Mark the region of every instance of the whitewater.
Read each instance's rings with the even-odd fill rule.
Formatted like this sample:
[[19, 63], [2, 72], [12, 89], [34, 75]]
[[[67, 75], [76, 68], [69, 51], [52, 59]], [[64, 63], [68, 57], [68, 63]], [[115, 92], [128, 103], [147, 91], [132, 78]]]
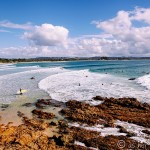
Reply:
[[[7, 64], [0, 64], [0, 103], [10, 103], [20, 96], [15, 93], [21, 88], [29, 91], [23, 95], [27, 97], [35, 99], [42, 98], [49, 96], [53, 99], [65, 102], [69, 100], [73, 99], [81, 101], [90, 101], [92, 105], [96, 105], [96, 102], [92, 98], [98, 95], [105, 97], [135, 97], [140, 101], [150, 103], [150, 66], [150, 61], [88, 61], [78, 61], [74, 62], [45, 62], [29, 63]], [[133, 77], [137, 78], [134, 80], [128, 80]], [[35, 80], [31, 80], [30, 77], [35, 77]]]
[[149, 88], [148, 90], [149, 83], [146, 90], [146, 88], [139, 87], [138, 83], [144, 86], [146, 86], [145, 81], [149, 81], [150, 80], [149, 76], [144, 77], [146, 76], [140, 78], [133, 82], [134, 81], [129, 81], [128, 78], [119, 77], [107, 74], [92, 73], [87, 70], [82, 70], [80, 71], [74, 71], [66, 72], [50, 76], [44, 79], [39, 82], [39, 88], [44, 90], [54, 99], [65, 102], [69, 100], [78, 100], [83, 101], [88, 100], [92, 100], [93, 97], [99, 95], [105, 97], [117, 97], [115, 98], [124, 97], [134, 97], [138, 99], [139, 101], [144, 102], [150, 103], [150, 99]]

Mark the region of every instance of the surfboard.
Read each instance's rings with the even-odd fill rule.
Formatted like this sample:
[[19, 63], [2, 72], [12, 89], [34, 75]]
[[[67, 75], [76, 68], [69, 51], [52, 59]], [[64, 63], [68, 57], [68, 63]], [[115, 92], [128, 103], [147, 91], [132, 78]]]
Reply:
[[[21, 93], [26, 93], [28, 91], [26, 90], [21, 90]], [[16, 94], [20, 94], [20, 90], [16, 92], [18, 93]]]

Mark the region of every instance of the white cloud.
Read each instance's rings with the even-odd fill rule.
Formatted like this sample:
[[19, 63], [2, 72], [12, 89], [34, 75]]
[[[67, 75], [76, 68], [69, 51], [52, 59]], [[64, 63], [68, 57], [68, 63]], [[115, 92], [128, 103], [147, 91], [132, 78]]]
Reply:
[[65, 28], [61, 26], [55, 26], [51, 24], [43, 24], [40, 26], [35, 26], [34, 29], [29, 32], [25, 32], [24, 35], [25, 38], [28, 39], [28, 40], [36, 45], [45, 46], [49, 46], [66, 45], [67, 43], [68, 33], [69, 33], [68, 29]]
[[149, 18], [150, 14], [150, 8], [144, 8], [136, 7], [135, 10], [130, 12], [130, 16], [131, 20], [143, 21], [148, 24], [150, 24], [150, 16]]
[[93, 35], [95, 34], [91, 35], [83, 35], [79, 37], [80, 39], [83, 38], [81, 39], [88, 38], [112, 38], [112, 35], [111, 34], [107, 34], [101, 33], [103, 34], [97, 34]]
[[14, 47], [2, 48], [0, 50], [0, 56], [3, 58], [19, 58], [17, 57], [21, 58], [28, 57], [37, 56], [34, 54], [41, 54], [42, 51], [37, 47], [33, 47], [27, 46], [28, 47], [19, 46], [18, 47]]
[[101, 22], [97, 22], [96, 24], [97, 28], [99, 28], [103, 30], [108, 33], [115, 34], [113, 35], [118, 34], [119, 34], [123, 32], [124, 28], [126, 31], [127, 32], [128, 32], [131, 26], [131, 22], [129, 18], [129, 12], [121, 11], [118, 12], [116, 17], [106, 21]]
[[[121, 41], [113, 39], [98, 38], [92, 37], [94, 38], [78, 38], [73, 41], [69, 46], [70, 52], [72, 55], [73, 56], [89, 56], [87, 57], [94, 56], [117, 56], [128, 55], [128, 51], [127, 50], [128, 48], [126, 44]], [[123, 52], [120, 50], [124, 49], [124, 51]]]
[[61, 47], [57, 47], [41, 46], [21, 46], [17, 47], [12, 47], [4, 48], [0, 48], [0, 58], [24, 58], [41, 57], [54, 57], [73, 56], [68, 49], [65, 49]]
[[[96, 27], [104, 31], [105, 31], [106, 34], [111, 34], [114, 39], [114, 40], [121, 41], [120, 50], [120, 54], [124, 55], [125, 54], [124, 51], [126, 51], [128, 55], [138, 55], [138, 54], [142, 55], [149, 54], [150, 52], [150, 42], [149, 44], [150, 36], [150, 20], [148, 16], [150, 16], [150, 9], [148, 8], [135, 8], [135, 10], [131, 11], [119, 11], [117, 14], [117, 16], [111, 19], [104, 21], [100, 21], [102, 22], [95, 21]], [[114, 51], [119, 48], [115, 46], [111, 51], [114, 52]], [[137, 25], [140, 24], [140, 27]], [[136, 23], [134, 22], [137, 21]], [[147, 23], [146, 25], [144, 24]]]
[[[99, 56], [150, 56], [150, 14], [150, 8], [140, 8], [136, 7], [133, 11], [124, 11], [122, 10], [117, 13], [115, 17], [104, 21], [93, 21], [92, 23], [96, 24], [96, 27], [101, 30], [101, 34], [91, 35], [81, 35], [80, 37], [72, 38], [68, 38], [69, 30], [64, 27], [60, 26], [55, 26], [51, 24], [43, 24], [38, 26], [28, 25], [32, 27], [26, 27], [27, 24], [21, 25], [8, 23], [7, 27], [20, 28], [26, 30], [23, 36], [25, 38], [29, 41], [30, 45], [25, 47], [9, 48], [4, 48], [0, 50], [0, 55], [3, 56], [33, 57], [40, 56]], [[1, 21], [0, 26], [2, 26]], [[6, 23], [5, 26], [6, 27]]]
[[33, 27], [31, 23], [21, 24], [17, 24], [7, 21], [0, 21], [0, 27], [10, 28], [15, 29], [29, 30], [33, 28], [31, 27]]

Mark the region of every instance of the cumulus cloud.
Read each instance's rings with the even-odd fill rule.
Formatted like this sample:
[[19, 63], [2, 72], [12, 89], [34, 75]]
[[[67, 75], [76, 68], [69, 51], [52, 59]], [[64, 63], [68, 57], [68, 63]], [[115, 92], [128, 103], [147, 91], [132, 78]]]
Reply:
[[68, 49], [65, 49], [60, 46], [61, 47], [57, 47], [41, 46], [19, 46], [17, 47], [12, 47], [4, 48], [0, 48], [0, 58], [25, 58], [42, 57], [54, 57], [58, 56], [56, 57], [73, 56], [71, 55], [67, 55], [70, 54]]
[[25, 47], [21, 46], [17, 46], [19, 47], [13, 47], [1, 48], [0, 51], [0, 56], [3, 58], [19, 58], [17, 57], [22, 58], [36, 56], [35, 54], [40, 55], [42, 51], [37, 47], [23, 46]]
[[150, 16], [149, 18], [150, 12], [150, 8], [144, 8], [136, 7], [135, 10], [130, 12], [130, 19], [132, 20], [143, 21], [148, 24], [150, 24]]
[[[98, 38], [92, 37], [94, 38], [78, 38], [72, 41], [74, 42], [70, 43], [69, 50], [70, 48], [70, 54], [73, 56], [85, 56], [89, 57], [94, 56], [120, 56], [124, 55], [125, 56], [129, 55], [128, 51], [126, 50], [128, 49], [127, 45], [122, 42], [121, 40], [109, 39], [102, 38]], [[121, 50], [124, 49], [124, 51]]]
[[[148, 8], [140, 8], [136, 7], [133, 11], [119, 11], [117, 14], [117, 16], [111, 19], [104, 21], [99, 21], [101, 22], [96, 21], [94, 22], [96, 25], [96, 27], [104, 31], [108, 34], [111, 34], [114, 40], [121, 41], [121, 44], [125, 46], [119, 46], [124, 48], [122, 49], [121, 47], [120, 51], [120, 53], [124, 54], [124, 51], [127, 51], [129, 53], [125, 53], [129, 55], [143, 54], [143, 55], [147, 53], [148, 55], [150, 52], [150, 48], [149, 50], [150, 44], [149, 42], [150, 38], [150, 20], [148, 16], [150, 16], [150, 9]], [[113, 48], [115, 49], [111, 50], [114, 51], [118, 48], [118, 46]], [[140, 27], [138, 26], [140, 23]], [[136, 20], [136, 24], [135, 22]]]
[[[10, 56], [10, 54], [15, 55], [19, 57], [23, 56], [23, 57], [46, 56], [105, 56], [150, 56], [150, 14], [150, 8], [141, 8], [137, 7], [132, 11], [126, 11], [122, 10], [117, 13], [115, 17], [107, 20], [101, 21], [92, 21], [101, 32], [101, 34], [91, 35], [81, 35], [80, 37], [72, 38], [68, 36], [69, 32], [67, 28], [60, 26], [55, 26], [51, 24], [44, 24], [35, 26], [31, 25], [31, 27], [27, 27], [26, 24], [22, 25], [14, 24], [5, 24], [5, 27], [10, 27], [17, 28], [17, 27], [25, 30], [23, 37], [29, 41], [30, 45], [25, 47], [19, 47], [15, 48], [13, 47], [5, 49], [0, 49], [0, 56]], [[0, 27], [2, 24], [0, 21]]]
[[55, 26], [51, 24], [43, 24], [40, 26], [35, 26], [34, 29], [29, 32], [25, 32], [24, 35], [25, 38], [32, 42], [36, 45], [45, 46], [49, 46], [66, 45], [67, 43], [68, 33], [69, 33], [68, 29], [65, 28], [61, 26]]

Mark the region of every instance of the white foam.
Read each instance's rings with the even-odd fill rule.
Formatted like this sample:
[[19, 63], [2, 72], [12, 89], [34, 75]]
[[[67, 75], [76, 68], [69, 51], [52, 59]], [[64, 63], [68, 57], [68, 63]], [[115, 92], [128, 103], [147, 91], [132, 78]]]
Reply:
[[94, 73], [90, 72], [87, 70], [83, 70], [79, 71], [72, 71], [59, 74], [50, 76], [45, 79], [44, 79], [39, 83], [39, 87], [49, 93], [50, 96], [54, 99], [65, 102], [72, 99], [80, 100], [89, 100], [93, 97], [97, 95], [98, 95], [106, 97], [134, 97], [141, 101], [145, 102], [150, 103], [150, 95], [149, 90], [144, 90], [135, 84], [135, 85], [130, 81], [126, 78], [119, 77], [111, 75], [105, 74]]
[[68, 123], [69, 126], [79, 127], [87, 130], [99, 132], [101, 136], [104, 136], [102, 137], [110, 135], [114, 135], [118, 136], [123, 135], [125, 136], [127, 134], [118, 132], [120, 130], [118, 128], [114, 128], [110, 127], [104, 128], [104, 126], [102, 125], [89, 126], [85, 124], [72, 123]]
[[[24, 95], [28, 95], [30, 97], [35, 97], [35, 95], [40, 95], [41, 93], [41, 97], [44, 96], [42, 92], [44, 92], [38, 88], [38, 85], [39, 81], [48, 76], [59, 73], [65, 71], [58, 67], [56, 68], [39, 68], [39, 69], [21, 72], [5, 75], [0, 76], [0, 103], [9, 103], [14, 100], [17, 96], [15, 95], [20, 88], [28, 90]], [[35, 80], [31, 80], [30, 78], [34, 76], [35, 78]]]
[[[41, 68], [34, 70], [29, 70], [15, 73], [11, 74], [5, 75], [0, 76], [0, 79], [4, 79], [12, 77], [14, 77], [27, 74], [41, 73], [45, 73], [48, 72], [53, 74], [57, 74], [61, 72], [65, 72], [61, 69], [63, 68], [57, 67], [53, 68]], [[36, 66], [32, 67], [35, 68], [35, 67]], [[30, 68], [29, 66], [28, 68]]]
[[79, 145], [85, 147], [86, 147], [84, 143], [77, 141], [74, 142], [75, 145]]
[[103, 103], [103, 101], [99, 101], [92, 99], [90, 100], [86, 100], [85, 102], [93, 106], [95, 106]]
[[145, 75], [143, 76], [138, 78], [137, 81], [139, 83], [143, 86], [149, 89], [150, 89], [150, 75]]
[[[73, 144], [78, 145], [85, 147], [87, 146], [83, 143], [78, 141], [73, 142], [75, 143]], [[91, 150], [100, 150], [98, 148], [90, 147], [86, 147], [89, 148]]]
[[3, 69], [13, 68], [16, 67], [12, 64], [0, 64], [0, 70]]
[[[136, 135], [130, 138], [133, 139], [141, 143], [144, 143], [150, 145], [150, 139], [149, 135], [146, 134], [142, 132], [142, 130], [146, 130], [150, 131], [150, 129], [149, 128], [141, 127], [143, 126], [138, 126], [138, 125], [126, 122], [117, 120], [115, 123], [117, 125], [119, 125], [125, 128], [127, 131], [135, 134]], [[126, 133], [121, 133], [119, 132], [119, 128], [113, 127], [115, 128], [110, 127], [106, 127], [106, 128], [102, 125], [89, 126], [85, 124], [80, 124], [76, 122], [72, 123], [68, 123], [69, 126], [72, 126], [81, 128], [92, 131], [96, 131], [100, 133], [100, 135], [104, 137], [110, 135], [119, 136], [124, 135], [122, 136], [126, 136]]]
[[137, 136], [130, 137], [133, 139], [139, 142], [148, 144], [149, 146], [150, 144], [150, 136], [142, 132], [142, 130], [146, 130], [150, 131], [150, 128], [146, 128], [138, 125], [126, 122], [117, 120], [115, 124], [118, 125], [122, 126], [123, 127], [129, 132], [133, 133]]

